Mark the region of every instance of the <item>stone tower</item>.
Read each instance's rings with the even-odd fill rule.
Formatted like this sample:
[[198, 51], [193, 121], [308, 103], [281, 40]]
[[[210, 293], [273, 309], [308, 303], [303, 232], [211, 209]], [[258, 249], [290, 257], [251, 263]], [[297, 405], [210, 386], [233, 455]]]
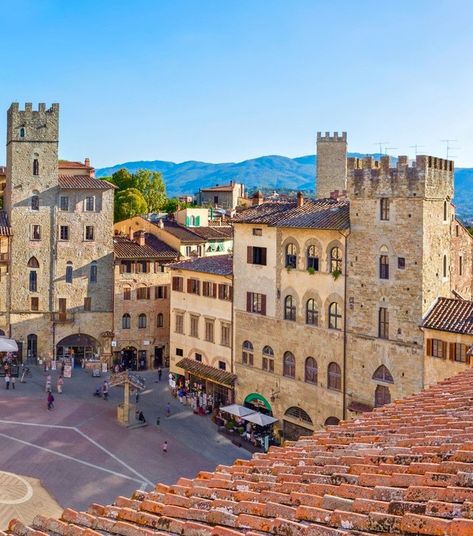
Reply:
[[[351, 233], [348, 239], [348, 260], [347, 295], [349, 306], [347, 318], [349, 368], [348, 391], [361, 402], [373, 405], [375, 388], [386, 393], [388, 388], [393, 400], [421, 390], [423, 381], [423, 335], [419, 327], [423, 316], [438, 296], [451, 296], [450, 268], [450, 233], [453, 210], [450, 200], [453, 195], [453, 162], [429, 156], [418, 156], [410, 165], [407, 156], [399, 156], [395, 167], [391, 166], [390, 158], [386, 156], [379, 162], [370, 157], [362, 159], [349, 158], [347, 183], [350, 202]], [[391, 385], [378, 387], [372, 377], [383, 364], [393, 378], [385, 380]]]
[[317, 163], [316, 198], [326, 198], [330, 197], [331, 192], [346, 190], [347, 167], [347, 132], [342, 132], [339, 136], [339, 132], [334, 132], [332, 136], [329, 132], [325, 132], [325, 136], [321, 132], [317, 132]]

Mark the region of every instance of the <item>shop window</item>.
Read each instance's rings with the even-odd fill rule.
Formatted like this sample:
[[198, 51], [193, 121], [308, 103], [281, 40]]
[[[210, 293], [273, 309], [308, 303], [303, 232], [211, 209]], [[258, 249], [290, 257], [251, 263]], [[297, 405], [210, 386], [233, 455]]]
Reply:
[[313, 357], [307, 357], [305, 361], [305, 369], [304, 380], [306, 383], [317, 384], [318, 378], [318, 372], [317, 363]]
[[328, 380], [327, 387], [332, 390], [341, 391], [342, 385], [342, 379], [340, 366], [336, 362], [331, 362], [328, 366]]
[[265, 346], [263, 349], [262, 356], [262, 369], [268, 372], [274, 373], [274, 353], [273, 349], [269, 346]]
[[242, 363], [246, 365], [253, 366], [254, 362], [254, 358], [253, 347], [252, 343], [249, 341], [244, 341], [242, 347]]
[[131, 318], [130, 314], [126, 313], [122, 316], [122, 329], [130, 329], [131, 325]]
[[284, 303], [284, 319], [287, 320], [295, 321], [296, 319], [296, 305], [293, 296], [289, 295], [290, 296], [286, 296]]

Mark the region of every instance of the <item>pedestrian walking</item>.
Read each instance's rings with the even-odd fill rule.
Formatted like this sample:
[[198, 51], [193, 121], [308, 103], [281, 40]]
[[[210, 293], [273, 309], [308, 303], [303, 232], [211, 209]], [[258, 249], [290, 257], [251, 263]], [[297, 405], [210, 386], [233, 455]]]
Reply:
[[167, 453], [168, 447], [168, 442], [166, 441], [164, 441], [162, 445], [162, 451], [163, 455]]
[[5, 385], [7, 390], [9, 389], [10, 383], [10, 375], [8, 371], [5, 374]]
[[11, 376], [11, 383], [12, 389], [15, 389], [16, 385], [16, 380], [15, 376]]
[[51, 391], [48, 392], [47, 400], [47, 404], [48, 410], [50, 410], [54, 408], [54, 400], [55, 400], [53, 395]]
[[63, 390], [63, 385], [64, 381], [62, 375], [60, 375], [57, 380], [57, 392], [60, 394], [62, 394]]
[[102, 388], [103, 399], [108, 400], [109, 389], [108, 382], [105, 380], [103, 383]]
[[161, 381], [162, 375], [162, 368], [160, 367], [158, 367], [158, 381]]
[[51, 375], [49, 374], [46, 379], [45, 392], [51, 391]]
[[171, 407], [169, 401], [166, 406], [166, 416], [169, 417], [171, 413]]

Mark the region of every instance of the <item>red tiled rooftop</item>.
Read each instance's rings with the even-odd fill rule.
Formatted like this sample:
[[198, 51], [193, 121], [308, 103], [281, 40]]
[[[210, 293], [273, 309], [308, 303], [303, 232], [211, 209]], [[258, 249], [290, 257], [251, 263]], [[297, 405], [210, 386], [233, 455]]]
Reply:
[[439, 297], [423, 322], [422, 327], [430, 329], [439, 330], [463, 334], [473, 335], [473, 301]]
[[116, 189], [117, 187], [106, 180], [102, 180], [87, 176], [88, 175], [77, 175], [73, 176], [65, 175], [59, 175], [58, 183], [60, 188], [65, 189], [100, 189], [98, 190]]
[[375, 410], [358, 419], [333, 426], [280, 448], [272, 447], [268, 454], [255, 454], [251, 460], [238, 460], [231, 466], [218, 466], [214, 472], [201, 471], [195, 479], [182, 478], [174, 485], [157, 484], [151, 492], [136, 491], [132, 498], [118, 497], [113, 505], [92, 504], [86, 513], [65, 509], [60, 521], [36, 516], [31, 529], [16, 521], [10, 522], [10, 532], [18, 536], [42, 536], [46, 534], [57, 536], [95, 535], [146, 536], [172, 534], [186, 536], [226, 536], [275, 534], [281, 536], [332, 536], [382, 534], [460, 536], [473, 534], [473, 368], [417, 394]]

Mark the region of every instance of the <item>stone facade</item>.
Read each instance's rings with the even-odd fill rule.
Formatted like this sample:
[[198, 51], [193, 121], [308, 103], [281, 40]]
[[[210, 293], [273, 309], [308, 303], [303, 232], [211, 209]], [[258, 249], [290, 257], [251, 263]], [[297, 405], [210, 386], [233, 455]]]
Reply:
[[238, 206], [240, 198], [244, 198], [245, 194], [244, 184], [231, 182], [226, 185], [217, 185], [214, 187], [204, 188], [199, 191], [198, 198], [198, 203], [205, 206], [218, 207], [228, 209], [234, 209]]
[[346, 189], [347, 167], [347, 133], [343, 131], [340, 135], [335, 131], [332, 136], [329, 132], [323, 133], [317, 132], [317, 170], [316, 193], [317, 198], [329, 198], [332, 191], [343, 191]]
[[[76, 171], [64, 170], [65, 174], [60, 176], [58, 157], [59, 119], [59, 105], [53, 104], [48, 110], [43, 103], [35, 111], [30, 103], [22, 111], [15, 102], [8, 111], [7, 128], [7, 175], [4, 199], [5, 207], [13, 233], [9, 250], [10, 264], [6, 287], [8, 301], [2, 308], [5, 312], [8, 334], [19, 342], [23, 350], [23, 356], [51, 358], [68, 346], [89, 347], [89, 358], [93, 352], [108, 360], [110, 354], [110, 336], [113, 320], [113, 248], [112, 237], [113, 215], [113, 186]], [[75, 342], [62, 346], [61, 339], [72, 336]]]
[[452, 217], [451, 222], [451, 255], [450, 270], [452, 289], [456, 296], [463, 299], [473, 300], [473, 240], [469, 232], [457, 218]]

